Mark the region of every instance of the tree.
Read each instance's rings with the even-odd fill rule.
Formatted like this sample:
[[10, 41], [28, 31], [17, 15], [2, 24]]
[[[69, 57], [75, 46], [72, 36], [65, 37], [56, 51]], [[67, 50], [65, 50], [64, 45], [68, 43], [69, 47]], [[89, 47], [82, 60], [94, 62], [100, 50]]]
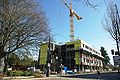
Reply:
[[104, 28], [111, 36], [116, 42], [117, 49], [118, 53], [119, 56], [120, 54], [119, 48], [120, 36], [120, 20], [118, 8], [116, 4], [114, 5], [109, 3], [108, 7], [107, 5], [107, 11], [106, 9], [107, 14], [105, 18], [105, 22], [103, 26], [104, 26]]
[[110, 59], [104, 47], [101, 47], [100, 51], [102, 56], [104, 57], [103, 62], [103, 67], [105, 70], [106, 66], [107, 65], [110, 63]]
[[20, 64], [20, 59], [18, 55], [14, 53], [10, 54], [10, 56], [8, 58], [8, 65], [11, 67], [19, 66]]
[[10, 55], [7, 60], [8, 61], [8, 65], [11, 67], [16, 68], [17, 67], [18, 68], [22, 66], [24, 68], [26, 68], [30, 66], [34, 66], [37, 67], [37, 61], [33, 60], [33, 58], [29, 57], [31, 56], [25, 55], [20, 58], [17, 53], [13, 53], [11, 54]]
[[23, 56], [23, 58], [21, 60], [20, 65], [26, 67], [31, 66], [32, 65], [33, 66], [32, 64], [34, 60], [27, 55]]
[[75, 1], [80, 1], [86, 6], [93, 8], [93, 9], [98, 11], [97, 6], [98, 6], [102, 3], [93, 3], [89, 0], [72, 0]]
[[40, 45], [38, 44], [46, 40], [48, 35], [49, 35], [49, 28], [46, 16], [41, 7], [36, 0], [0, 0], [0, 59], [4, 57], [8, 54], [15, 52], [22, 53], [22, 54], [27, 53], [32, 49]]

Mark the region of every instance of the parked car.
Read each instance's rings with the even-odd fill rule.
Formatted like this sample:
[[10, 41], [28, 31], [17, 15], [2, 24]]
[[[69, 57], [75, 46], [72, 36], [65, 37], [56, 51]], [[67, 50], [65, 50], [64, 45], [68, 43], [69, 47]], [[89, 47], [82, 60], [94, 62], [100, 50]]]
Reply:
[[90, 69], [85, 69], [85, 72], [88, 73], [90, 72]]
[[30, 71], [35, 72], [36, 70], [36, 68], [34, 67], [28, 67], [27, 70]]
[[67, 72], [65, 73], [70, 74], [74, 74], [74, 71], [72, 70], [67, 70]]

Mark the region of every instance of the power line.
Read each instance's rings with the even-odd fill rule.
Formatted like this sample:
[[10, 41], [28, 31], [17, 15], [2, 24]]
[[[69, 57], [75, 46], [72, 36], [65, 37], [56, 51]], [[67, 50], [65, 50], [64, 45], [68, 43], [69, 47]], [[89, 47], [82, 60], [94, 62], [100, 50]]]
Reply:
[[62, 37], [67, 39], [68, 40], [70, 39], [66, 37], [61, 34], [60, 34], [56, 32], [52, 31], [54, 33]]
[[93, 38], [87, 40], [91, 41], [99, 39], [108, 37], [109, 36], [104, 36], [102, 37], [95, 38], [91, 39]]
[[[108, 37], [109, 36], [103, 36], [101, 37], [88, 39], [85, 40], [87, 41], [91, 41], [99, 39]], [[54, 31], [51, 31], [54, 33], [68, 40], [70, 39], [66, 37], [61, 34], [58, 33]], [[99, 31], [99, 33], [100, 33], [100, 32]], [[97, 34], [96, 33], [96, 35], [97, 35]], [[109, 38], [110, 38], [111, 37], [109, 37]]]

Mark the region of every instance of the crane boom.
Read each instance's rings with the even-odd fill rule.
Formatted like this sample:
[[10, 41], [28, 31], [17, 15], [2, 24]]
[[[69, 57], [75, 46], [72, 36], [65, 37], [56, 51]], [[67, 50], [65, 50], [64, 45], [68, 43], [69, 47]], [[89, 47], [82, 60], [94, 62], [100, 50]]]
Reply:
[[74, 41], [74, 22], [73, 17], [75, 16], [77, 19], [78, 20], [82, 19], [82, 17], [78, 16], [76, 12], [72, 9], [72, 3], [70, 3], [70, 6], [67, 4], [65, 0], [63, 0], [63, 1], [66, 6], [70, 11], [70, 39], [71, 37], [70, 41]]

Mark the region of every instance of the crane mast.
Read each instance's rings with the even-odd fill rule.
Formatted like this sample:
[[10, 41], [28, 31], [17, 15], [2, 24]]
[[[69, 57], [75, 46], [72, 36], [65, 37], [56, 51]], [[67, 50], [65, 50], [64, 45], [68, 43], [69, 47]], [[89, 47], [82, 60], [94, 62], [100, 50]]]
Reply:
[[70, 4], [70, 9], [71, 7], [70, 12], [70, 41], [74, 41], [74, 21], [73, 16], [74, 18], [72, 11], [72, 1]]
[[70, 12], [70, 41], [74, 41], [74, 18], [73, 20], [74, 16], [79, 20], [83, 18], [79, 16], [78, 16], [74, 10], [72, 8], [72, 2], [70, 2], [70, 6], [64, 1], [66, 0], [63, 0], [65, 5], [69, 8]]

